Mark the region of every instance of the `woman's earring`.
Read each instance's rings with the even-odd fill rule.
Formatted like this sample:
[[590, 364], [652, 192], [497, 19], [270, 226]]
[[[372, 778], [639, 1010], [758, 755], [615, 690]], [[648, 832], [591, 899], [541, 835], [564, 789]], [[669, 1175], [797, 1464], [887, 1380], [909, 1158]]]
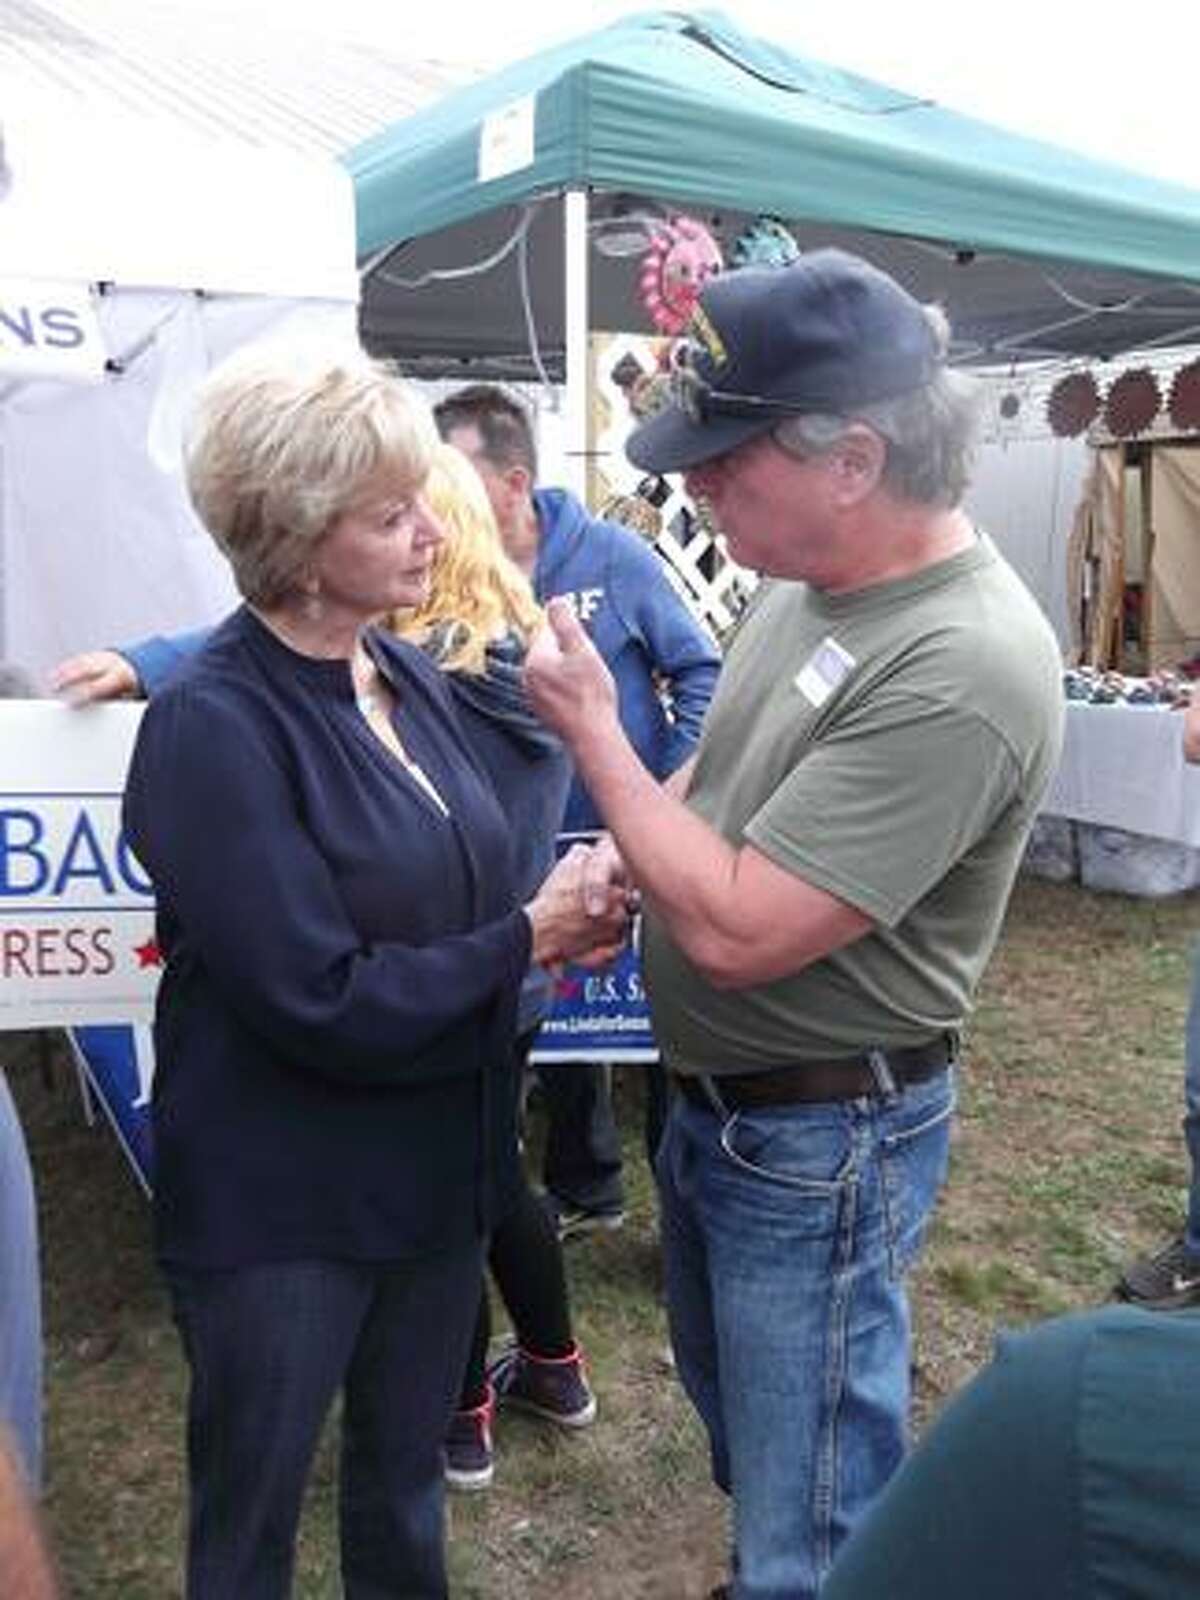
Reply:
[[304, 589], [303, 609], [307, 620], [313, 623], [319, 622], [323, 614], [323, 599], [321, 594], [320, 579], [315, 575], [305, 580]]

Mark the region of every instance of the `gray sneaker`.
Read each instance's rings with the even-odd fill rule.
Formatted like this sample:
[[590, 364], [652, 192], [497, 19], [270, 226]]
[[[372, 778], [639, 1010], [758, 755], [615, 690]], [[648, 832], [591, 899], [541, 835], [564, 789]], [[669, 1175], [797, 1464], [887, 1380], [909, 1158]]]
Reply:
[[1169, 1311], [1200, 1305], [1200, 1257], [1189, 1252], [1182, 1236], [1171, 1241], [1157, 1254], [1135, 1260], [1124, 1272], [1116, 1287], [1116, 1293], [1119, 1298], [1149, 1309]]

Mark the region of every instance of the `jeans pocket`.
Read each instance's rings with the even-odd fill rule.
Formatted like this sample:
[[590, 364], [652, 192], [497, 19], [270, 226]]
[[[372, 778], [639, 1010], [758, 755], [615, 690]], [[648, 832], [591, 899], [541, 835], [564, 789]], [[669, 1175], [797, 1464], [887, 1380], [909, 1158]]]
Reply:
[[798, 1109], [735, 1112], [722, 1127], [720, 1141], [725, 1156], [742, 1172], [783, 1187], [824, 1198], [838, 1194], [856, 1175], [858, 1163], [852, 1118], [835, 1107], [822, 1106], [820, 1110]]

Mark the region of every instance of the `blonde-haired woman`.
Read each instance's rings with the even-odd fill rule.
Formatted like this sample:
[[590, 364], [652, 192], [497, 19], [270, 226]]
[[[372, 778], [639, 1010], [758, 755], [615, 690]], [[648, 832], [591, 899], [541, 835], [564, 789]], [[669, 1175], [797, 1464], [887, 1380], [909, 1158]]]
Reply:
[[[509, 823], [518, 888], [533, 890], [553, 864], [556, 838], [572, 773], [562, 743], [530, 712], [520, 677], [525, 651], [543, 616], [528, 580], [503, 549], [490, 501], [475, 467], [459, 450], [439, 442], [433, 446], [425, 496], [445, 538], [433, 555], [428, 586], [420, 602], [382, 619], [393, 632], [419, 646], [447, 676], [469, 743], [494, 785]], [[595, 1402], [572, 1327], [561, 1247], [556, 1230], [520, 1172], [510, 1210], [494, 1229], [488, 1258], [516, 1332], [516, 1343], [486, 1367], [492, 1320], [485, 1287], [455, 1415], [446, 1437], [445, 1478], [457, 1490], [485, 1489], [494, 1477], [492, 1426], [497, 1404], [528, 1411], [569, 1430], [586, 1426], [595, 1418]], [[98, 651], [63, 663], [57, 675], [59, 685], [90, 701], [125, 693], [154, 694], [210, 636], [203, 632], [147, 640], [118, 652]], [[522, 982], [515, 1032], [515, 1072], [510, 1081], [517, 1087], [534, 1037], [551, 995], [551, 979], [535, 964]]]
[[[558, 739], [543, 726], [528, 706], [521, 679], [523, 656], [544, 615], [525, 576], [504, 552], [489, 499], [474, 465], [457, 449], [441, 443], [435, 450], [426, 494], [446, 536], [435, 559], [428, 596], [421, 606], [388, 618], [392, 629], [422, 647], [448, 676], [470, 744], [491, 778], [511, 827], [518, 888], [539, 884], [553, 863], [556, 837], [571, 777], [571, 765]], [[446, 1478], [461, 1490], [484, 1489], [493, 1478], [492, 1425], [496, 1404], [525, 1410], [567, 1429], [583, 1428], [595, 1418], [596, 1405], [572, 1329], [561, 1246], [555, 1227], [521, 1174], [512, 1207], [498, 1222], [489, 1245], [489, 1263], [516, 1331], [516, 1342], [487, 1367], [490, 1313], [486, 1287], [455, 1417], [446, 1438]], [[550, 995], [551, 981], [543, 969], [532, 967], [521, 990], [515, 1044], [518, 1081]]]
[[189, 491], [246, 599], [151, 701], [141, 725], [126, 790], [125, 832], [154, 881], [165, 970], [157, 1006], [154, 1110], [157, 1240], [190, 1367], [188, 1600], [283, 1600], [290, 1588], [296, 1522], [312, 1453], [334, 1395], [342, 1391], [341, 1570], [347, 1600], [445, 1596], [441, 1448], [476, 1315], [483, 1241], [517, 1185], [511, 1052], [519, 994], [528, 966], [595, 943], [569, 862], [522, 907], [512, 870], [509, 821], [464, 733], [445, 678], [420, 651], [369, 624], [383, 614], [422, 607], [442, 532], [423, 494], [437, 440], [421, 403], [381, 364], [276, 347], [237, 358], [210, 376], [197, 408], [187, 459]]
[[523, 651], [545, 617], [528, 580], [504, 550], [490, 501], [477, 469], [459, 449], [440, 441], [435, 447], [425, 493], [446, 537], [435, 559], [434, 573], [425, 602], [411, 612], [396, 612], [388, 619], [393, 630], [430, 650], [444, 670], [478, 676], [486, 671], [489, 651], [510, 639]]

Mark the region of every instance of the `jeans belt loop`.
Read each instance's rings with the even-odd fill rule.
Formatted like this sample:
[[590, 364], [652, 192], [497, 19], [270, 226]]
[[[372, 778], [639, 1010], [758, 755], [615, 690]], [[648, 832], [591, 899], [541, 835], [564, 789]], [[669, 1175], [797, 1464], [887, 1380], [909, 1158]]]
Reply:
[[873, 1045], [866, 1052], [867, 1063], [874, 1079], [877, 1091], [880, 1097], [886, 1099], [894, 1099], [899, 1091], [885, 1051]]
[[696, 1080], [699, 1084], [705, 1098], [716, 1115], [723, 1121], [727, 1121], [731, 1113], [720, 1094], [715, 1081], [711, 1075], [703, 1074]]

